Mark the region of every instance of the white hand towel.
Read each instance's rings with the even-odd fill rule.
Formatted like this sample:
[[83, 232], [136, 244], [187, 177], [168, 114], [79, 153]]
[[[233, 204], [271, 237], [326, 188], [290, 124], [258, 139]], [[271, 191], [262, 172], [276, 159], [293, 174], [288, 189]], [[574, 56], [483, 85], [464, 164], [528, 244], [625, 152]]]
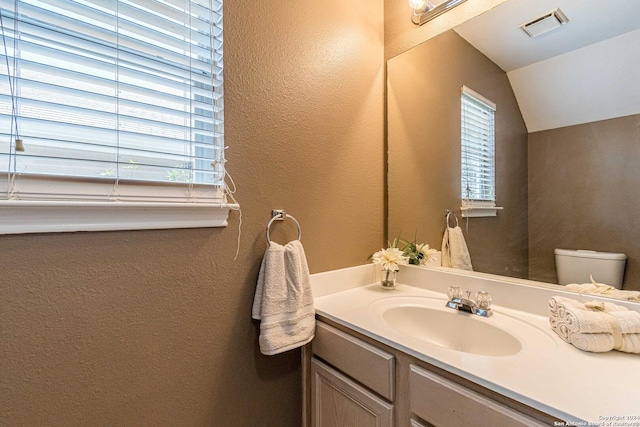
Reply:
[[470, 256], [462, 230], [459, 226], [453, 227], [448, 227], [448, 225], [444, 233], [442, 244], [442, 266], [447, 267], [473, 271], [473, 269]]
[[565, 341], [584, 351], [597, 352], [606, 352], [612, 350], [617, 350], [632, 353], [640, 353], [640, 313], [612, 303], [595, 301], [584, 303], [568, 298], [555, 296], [549, 299], [549, 307], [551, 314], [549, 321], [552, 329]]
[[262, 262], [258, 278], [252, 311], [252, 318], [261, 320], [259, 342], [261, 352], [266, 355], [274, 355], [304, 345], [313, 339], [315, 331], [315, 312], [311, 290], [310, 277], [304, 250], [299, 240], [295, 240], [283, 246], [271, 241]]

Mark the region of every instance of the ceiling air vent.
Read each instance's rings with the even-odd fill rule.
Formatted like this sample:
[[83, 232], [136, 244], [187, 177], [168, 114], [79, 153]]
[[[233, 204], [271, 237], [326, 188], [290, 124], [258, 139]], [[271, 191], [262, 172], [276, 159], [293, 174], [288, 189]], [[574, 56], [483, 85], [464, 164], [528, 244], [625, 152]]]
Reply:
[[540, 17], [523, 24], [519, 26], [530, 37], [536, 37], [548, 32], [556, 29], [570, 21], [559, 8]]

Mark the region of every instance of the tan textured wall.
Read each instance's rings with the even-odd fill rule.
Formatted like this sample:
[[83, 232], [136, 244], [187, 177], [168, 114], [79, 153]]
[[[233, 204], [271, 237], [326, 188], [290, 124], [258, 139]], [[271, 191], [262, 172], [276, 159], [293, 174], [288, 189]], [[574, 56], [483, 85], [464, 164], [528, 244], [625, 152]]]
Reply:
[[529, 134], [529, 209], [530, 275], [533, 280], [556, 282], [554, 248], [579, 249], [626, 253], [628, 257], [623, 288], [640, 291], [640, 229], [637, 223], [637, 213], [640, 209], [640, 200], [637, 196], [640, 185], [640, 169], [637, 164], [640, 157], [640, 115], [625, 117]]
[[[440, 249], [445, 226], [444, 209], [455, 210], [463, 228], [475, 271], [518, 277], [527, 277], [527, 132], [506, 74], [492, 62], [452, 30], [450, 30], [389, 61], [387, 66], [388, 132], [389, 158], [388, 185], [389, 239], [400, 233], [409, 240], [417, 232], [418, 239]], [[470, 219], [468, 227], [460, 212], [460, 97], [463, 84], [496, 102], [496, 183], [497, 205], [505, 207], [496, 217]]]
[[385, 26], [384, 30], [385, 42], [385, 58], [390, 59], [447, 30], [508, 0], [485, 0], [479, 1], [471, 0], [454, 7], [446, 13], [420, 26], [414, 24], [411, 20], [412, 10], [408, 5], [408, 0], [385, 0]]
[[[226, 137], [230, 170], [239, 188], [237, 195], [244, 211], [240, 256], [235, 260], [238, 214], [233, 212], [228, 229], [209, 229], [0, 236], [0, 426], [28, 426], [149, 425], [158, 426], [300, 426], [300, 351], [269, 357], [260, 355], [257, 346], [258, 325], [250, 319], [250, 310], [260, 261], [266, 246], [264, 230], [272, 208], [285, 208], [301, 222], [307, 255], [312, 273], [359, 264], [384, 241], [383, 136], [383, 0], [322, 0], [314, 2], [283, 1], [262, 5], [240, 0], [225, 1]], [[290, 223], [283, 223], [271, 235], [281, 243], [296, 235]]]

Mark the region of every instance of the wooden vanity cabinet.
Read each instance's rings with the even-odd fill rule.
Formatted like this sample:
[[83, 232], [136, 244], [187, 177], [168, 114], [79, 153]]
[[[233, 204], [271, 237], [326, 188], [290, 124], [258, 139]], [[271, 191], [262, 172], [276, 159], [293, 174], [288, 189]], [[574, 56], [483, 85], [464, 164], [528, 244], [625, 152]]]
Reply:
[[553, 425], [560, 420], [486, 389], [342, 326], [325, 319], [318, 319], [315, 339], [303, 352], [305, 402], [303, 419], [305, 427], [443, 427], [467, 425], [494, 427], [537, 427]]

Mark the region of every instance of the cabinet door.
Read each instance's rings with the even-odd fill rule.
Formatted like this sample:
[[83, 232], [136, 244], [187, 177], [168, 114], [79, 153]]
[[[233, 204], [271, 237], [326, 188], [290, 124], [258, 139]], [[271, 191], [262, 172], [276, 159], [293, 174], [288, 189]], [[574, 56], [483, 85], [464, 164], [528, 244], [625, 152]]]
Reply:
[[393, 427], [394, 409], [392, 405], [341, 373], [326, 365], [313, 357], [311, 366], [312, 384], [311, 398], [312, 402], [312, 427]]

